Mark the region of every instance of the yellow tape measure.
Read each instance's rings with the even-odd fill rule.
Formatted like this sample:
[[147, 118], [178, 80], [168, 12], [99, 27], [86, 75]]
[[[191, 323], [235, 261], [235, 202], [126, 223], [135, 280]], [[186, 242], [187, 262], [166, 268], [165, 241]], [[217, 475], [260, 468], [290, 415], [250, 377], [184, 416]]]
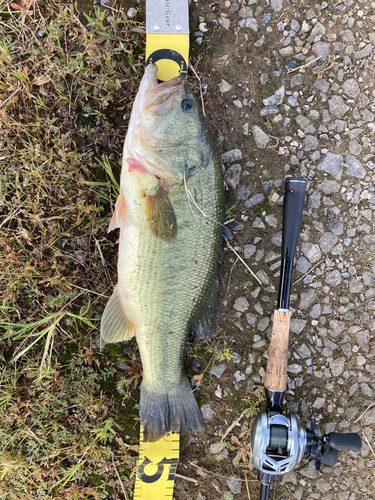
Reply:
[[179, 460], [180, 438], [180, 434], [171, 432], [156, 442], [143, 442], [143, 431], [141, 426], [140, 437], [140, 444], [139, 461], [134, 491], [134, 500], [172, 500], [175, 475]]

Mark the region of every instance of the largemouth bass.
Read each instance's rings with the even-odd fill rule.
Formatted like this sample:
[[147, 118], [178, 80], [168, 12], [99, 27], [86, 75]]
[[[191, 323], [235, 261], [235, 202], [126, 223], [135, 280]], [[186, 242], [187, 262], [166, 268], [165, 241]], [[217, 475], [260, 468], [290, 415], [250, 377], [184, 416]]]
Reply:
[[128, 131], [125, 141], [119, 195], [109, 229], [120, 228], [118, 271], [118, 282], [103, 314], [100, 333], [105, 342], [119, 342], [136, 336], [143, 368], [139, 414], [144, 430], [144, 441], [155, 441], [171, 430], [175, 432], [189, 430], [196, 433], [205, 429], [202, 416], [183, 368], [184, 348], [189, 331], [200, 339], [213, 337], [216, 332], [218, 311], [217, 296], [217, 260], [221, 238], [224, 206], [222, 174], [218, 152], [191, 86], [181, 76], [158, 85], [156, 66], [148, 64], [134, 103]]

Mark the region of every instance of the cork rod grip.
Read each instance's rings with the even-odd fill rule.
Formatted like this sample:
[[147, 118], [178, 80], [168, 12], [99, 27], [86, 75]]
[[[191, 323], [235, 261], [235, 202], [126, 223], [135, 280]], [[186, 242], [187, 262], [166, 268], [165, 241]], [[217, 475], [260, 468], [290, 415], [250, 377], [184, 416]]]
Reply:
[[281, 392], [286, 390], [287, 376], [287, 359], [289, 339], [289, 334], [290, 318], [291, 314], [289, 310], [275, 310], [274, 314], [272, 335], [269, 350], [267, 367], [266, 371], [265, 386], [268, 390]]

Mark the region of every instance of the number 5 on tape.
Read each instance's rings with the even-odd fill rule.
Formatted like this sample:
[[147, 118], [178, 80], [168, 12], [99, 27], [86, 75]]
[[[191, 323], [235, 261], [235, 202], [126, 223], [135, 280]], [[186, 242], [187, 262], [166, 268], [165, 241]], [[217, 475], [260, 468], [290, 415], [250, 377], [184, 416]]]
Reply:
[[179, 443], [180, 435], [177, 433], [169, 433], [161, 439], [155, 442], [143, 442], [143, 433], [141, 427], [140, 438], [140, 445], [139, 462], [138, 466], [134, 492], [134, 499], [139, 500], [163, 500], [168, 499], [172, 500], [175, 475], [179, 459]]

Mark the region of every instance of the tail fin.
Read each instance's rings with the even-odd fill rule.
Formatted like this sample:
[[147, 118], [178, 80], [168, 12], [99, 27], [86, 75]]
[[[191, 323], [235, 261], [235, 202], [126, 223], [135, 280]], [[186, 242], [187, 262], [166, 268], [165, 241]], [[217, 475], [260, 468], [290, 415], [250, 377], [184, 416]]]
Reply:
[[154, 442], [161, 438], [169, 431], [176, 432], [182, 432], [187, 431], [196, 432], [200, 432], [204, 431], [204, 422], [189, 381], [186, 377], [183, 382], [172, 391], [166, 394], [162, 394], [149, 388], [143, 383], [141, 386], [141, 395], [139, 411], [140, 419], [144, 429], [144, 442]]

